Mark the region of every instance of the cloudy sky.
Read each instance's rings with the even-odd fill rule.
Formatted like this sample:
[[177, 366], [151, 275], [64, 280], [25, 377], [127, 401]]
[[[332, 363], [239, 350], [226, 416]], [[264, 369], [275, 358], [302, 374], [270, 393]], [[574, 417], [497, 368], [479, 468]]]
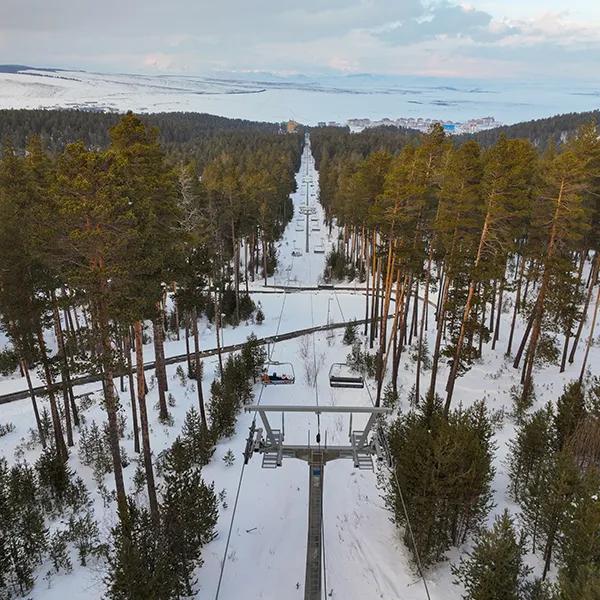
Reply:
[[0, 0], [0, 64], [20, 64], [126, 72], [203, 74], [212, 71], [268, 71], [280, 73], [373, 73], [488, 78], [546, 78], [597, 79], [600, 60], [600, 0], [476, 0], [466, 3], [449, 0], [305, 0], [296, 3], [285, 0], [21, 0]]

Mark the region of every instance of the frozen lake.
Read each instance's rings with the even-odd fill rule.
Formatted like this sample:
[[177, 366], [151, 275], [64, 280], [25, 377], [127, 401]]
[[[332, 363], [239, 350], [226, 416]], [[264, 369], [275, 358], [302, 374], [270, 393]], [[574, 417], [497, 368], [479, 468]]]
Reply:
[[461, 121], [484, 116], [493, 116], [506, 124], [563, 113], [593, 110], [600, 106], [600, 80], [553, 83], [541, 79], [528, 81], [361, 75], [310, 77], [302, 76], [282, 77], [266, 74], [217, 74], [210, 76], [184, 76], [107, 74], [76, 71], [34, 70], [18, 71], [0, 66], [0, 108], [82, 108], [143, 112], [182, 111], [204, 112], [229, 117], [266, 121], [283, 121], [291, 119], [310, 125], [323, 121], [343, 122], [351, 118], [422, 117]]

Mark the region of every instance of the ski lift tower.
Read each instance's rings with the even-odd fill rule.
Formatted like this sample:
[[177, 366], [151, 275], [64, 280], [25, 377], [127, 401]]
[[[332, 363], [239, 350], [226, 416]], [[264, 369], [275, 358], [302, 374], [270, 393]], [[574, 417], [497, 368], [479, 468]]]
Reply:
[[[352, 459], [355, 467], [362, 470], [373, 470], [373, 456], [390, 464], [390, 458], [380, 419], [383, 415], [391, 412], [390, 408], [368, 406], [335, 406], [259, 405], [245, 407], [246, 412], [257, 411], [264, 427], [256, 427], [254, 420], [251, 426], [244, 454], [244, 460], [246, 465], [254, 453], [262, 453], [262, 468], [274, 469], [282, 466], [283, 458], [294, 458], [306, 461], [309, 467], [309, 486], [308, 531], [304, 600], [322, 600], [322, 558], [323, 536], [322, 516], [323, 512], [323, 479], [325, 463], [339, 459]], [[320, 442], [320, 433], [317, 437], [317, 445], [310, 445], [310, 434], [307, 445], [292, 445], [284, 444], [285, 432], [285, 413], [312, 413], [318, 416], [325, 413], [342, 413], [349, 414], [349, 444], [328, 446], [326, 434], [323, 446]], [[363, 430], [353, 430], [352, 420], [353, 414], [365, 414], [370, 416]], [[274, 429], [269, 420], [269, 413], [281, 413], [281, 429]]]
[[310, 207], [307, 200], [306, 204], [300, 206], [299, 212], [304, 215], [306, 215], [306, 223], [305, 228], [306, 232], [305, 237], [306, 238], [305, 243], [305, 252], [309, 254], [309, 218], [310, 214], [316, 213], [314, 207]]

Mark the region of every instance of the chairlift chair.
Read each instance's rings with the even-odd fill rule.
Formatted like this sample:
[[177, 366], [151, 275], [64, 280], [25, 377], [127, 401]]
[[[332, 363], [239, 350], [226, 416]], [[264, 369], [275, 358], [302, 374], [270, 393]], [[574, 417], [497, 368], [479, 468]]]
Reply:
[[295, 384], [295, 373], [292, 363], [275, 361], [268, 361], [265, 365], [261, 376], [261, 380], [264, 385], [274, 385]]
[[330, 387], [339, 388], [344, 388], [357, 389], [364, 388], [364, 379], [361, 375], [354, 372], [348, 364], [344, 363], [333, 363], [330, 368], [329, 377]]

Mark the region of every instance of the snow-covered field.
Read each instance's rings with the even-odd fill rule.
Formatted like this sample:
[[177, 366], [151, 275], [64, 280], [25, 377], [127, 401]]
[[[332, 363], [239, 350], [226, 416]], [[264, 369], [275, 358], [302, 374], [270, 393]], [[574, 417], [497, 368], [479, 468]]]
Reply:
[[[219, 598], [223, 600], [253, 599], [274, 600], [302, 599], [303, 595], [307, 520], [308, 478], [306, 463], [286, 458], [281, 469], [262, 469], [259, 455], [254, 457], [245, 469]], [[328, 598], [343, 600], [387, 599], [418, 600], [425, 598], [423, 586], [410, 564], [409, 554], [383, 503], [376, 473], [354, 469], [351, 461], [340, 460], [328, 463], [325, 469], [324, 534], [325, 569]], [[370, 405], [368, 390], [332, 390], [327, 383], [329, 364], [344, 361], [349, 348], [342, 344], [343, 330], [322, 334], [275, 344], [271, 359], [294, 364], [296, 385], [265, 387], [260, 398], [262, 404]], [[357, 292], [315, 291], [255, 294], [254, 300], [260, 300], [267, 320], [260, 326], [249, 323], [224, 331], [224, 344], [243, 341], [252, 331], [261, 336], [363, 316], [365, 298]], [[318, 231], [310, 231], [310, 252], [304, 252], [305, 232], [296, 232], [299, 207], [306, 201], [308, 183], [309, 202], [318, 199], [318, 177], [307, 146], [298, 176], [298, 191], [293, 196], [296, 213], [279, 246], [279, 269], [269, 284], [315, 285], [324, 271], [325, 255], [313, 253], [313, 246], [321, 244], [327, 249], [336, 239], [335, 229], [331, 241], [323, 224], [321, 206], [316, 207]], [[220, 511], [216, 539], [204, 549], [205, 564], [198, 572], [198, 598], [215, 598], [242, 462], [242, 454], [252, 414], [242, 414], [239, 419], [236, 434], [218, 445], [212, 461], [203, 471], [206, 481], [214, 481], [216, 491], [226, 490], [228, 508]], [[503, 357], [507, 337], [502, 335], [496, 351], [485, 348], [484, 358], [456, 383], [455, 401], [467, 405], [484, 397], [492, 410], [510, 409], [510, 387], [518, 383], [519, 375]], [[32, 597], [36, 600], [96, 600], [103, 597], [102, 566], [74, 567], [74, 573], [44, 579], [47, 566], [40, 568]], [[174, 366], [168, 366], [169, 391], [175, 398], [173, 427], [160, 425], [156, 410], [150, 410], [152, 445], [155, 455], [170, 445], [180, 430], [186, 410], [198, 403], [193, 382], [180, 383]], [[13, 461], [16, 448], [34, 424], [29, 400], [2, 405], [0, 422], [12, 422], [17, 429], [0, 440], [2, 454]], [[513, 422], [507, 417], [497, 435], [495, 493], [496, 513], [507, 507], [516, 510], [506, 497], [507, 478], [504, 463], [507, 441], [514, 434]], [[538, 404], [557, 399], [565, 382], [579, 375], [577, 362], [561, 375], [554, 366], [536, 375]], [[453, 585], [448, 561], [429, 571], [427, 577], [432, 600], [459, 600], [461, 589]], [[90, 469], [80, 464], [75, 451], [71, 453], [70, 464], [85, 480], [95, 501], [95, 514], [105, 535], [114, 521], [114, 506], [105, 511]], [[302, 444], [314, 439], [317, 428], [313, 415], [301, 414], [285, 418], [286, 442]], [[347, 416], [322, 416], [321, 431], [331, 442], [344, 440], [348, 425]], [[316, 389], [306, 384], [301, 348], [307, 342], [316, 355], [319, 371]], [[402, 409], [407, 410], [406, 395], [414, 380], [414, 364], [405, 356], [400, 369]], [[218, 361], [215, 357], [205, 360], [204, 392], [207, 397]], [[99, 400], [84, 413], [88, 423], [105, 419]], [[22, 380], [11, 378], [0, 381], [0, 394], [25, 387]], [[214, 333], [205, 323], [201, 340], [202, 348], [214, 347]], [[169, 341], [166, 345], [167, 356], [183, 352], [185, 342]], [[589, 363], [598, 374], [600, 351], [594, 346]], [[230, 448], [236, 456], [235, 464], [228, 467], [221, 459]], [[100, 383], [77, 387], [77, 393], [99, 390]], [[148, 396], [149, 409], [158, 401], [155, 385]], [[135, 468], [134, 462], [124, 470], [129, 487]], [[124, 440], [128, 456], [134, 456], [132, 439]], [[34, 461], [38, 450], [25, 450], [24, 457]], [[447, 372], [442, 368], [438, 381], [441, 391]], [[433, 319], [430, 319], [429, 346], [433, 347]], [[121, 393], [123, 406], [129, 406], [128, 392]], [[153, 358], [150, 344], [145, 349], [145, 359]], [[291, 256], [294, 248], [301, 248], [302, 256]], [[108, 487], [112, 486], [111, 474], [104, 479]], [[261, 385], [255, 386], [256, 398], [261, 394]], [[251, 289], [261, 290], [260, 280]]]
[[309, 125], [331, 121], [343, 122], [352, 118], [367, 118], [378, 120], [384, 118], [417, 117], [464, 121], [475, 117], [493, 116], [502, 123], [512, 123], [561, 113], [594, 110], [598, 104], [598, 82], [577, 82], [570, 86], [559, 86], [547, 81], [504, 81], [406, 76], [354, 75], [336, 75], [309, 77], [300, 75], [284, 77], [263, 73], [217, 73], [201, 76], [151, 75], [91, 73], [83, 71], [4, 67], [0, 66], [0, 108], [69, 108], [145, 112], [181, 111], [204, 112], [228, 117], [277, 122], [293, 119]]

